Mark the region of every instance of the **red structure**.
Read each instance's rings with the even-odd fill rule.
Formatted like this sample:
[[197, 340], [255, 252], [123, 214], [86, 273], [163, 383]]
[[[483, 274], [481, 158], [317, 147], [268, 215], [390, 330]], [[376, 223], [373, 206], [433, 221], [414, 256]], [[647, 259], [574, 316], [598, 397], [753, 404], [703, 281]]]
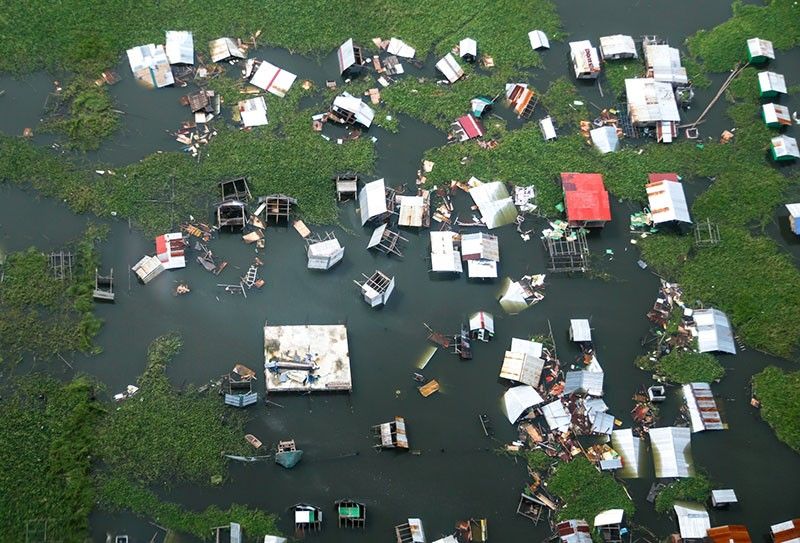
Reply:
[[605, 188], [602, 175], [593, 173], [561, 173], [568, 224], [574, 227], [603, 227], [611, 218], [609, 195]]

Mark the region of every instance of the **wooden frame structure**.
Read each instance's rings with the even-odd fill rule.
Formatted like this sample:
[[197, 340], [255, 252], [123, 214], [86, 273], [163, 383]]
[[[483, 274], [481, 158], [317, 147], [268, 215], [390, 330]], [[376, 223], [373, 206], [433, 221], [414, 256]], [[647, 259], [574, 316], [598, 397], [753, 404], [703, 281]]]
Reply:
[[96, 267], [95, 274], [95, 287], [93, 291], [93, 298], [96, 300], [113, 302], [115, 298], [115, 295], [113, 291], [113, 269], [112, 267], [108, 276], [100, 275], [98, 270]]
[[216, 206], [217, 228], [229, 227], [234, 228], [239, 228], [243, 229], [247, 223], [246, 205], [243, 201], [230, 199], [221, 202]]
[[425, 542], [425, 535], [422, 526], [421, 520], [417, 518], [409, 518], [406, 523], [395, 526], [396, 543], [408, 543]]
[[272, 194], [274, 195], [263, 196], [258, 198], [259, 209], [264, 206], [265, 221], [268, 223], [273, 220], [277, 224], [282, 221], [288, 222], [293, 206], [297, 204], [297, 200], [289, 196], [282, 194]]
[[221, 192], [221, 200], [223, 201], [232, 199], [246, 202], [253, 198], [252, 197], [247, 181], [246, 177], [242, 177], [218, 182]]
[[589, 267], [589, 249], [585, 234], [582, 229], [573, 230], [575, 235], [574, 239], [568, 239], [572, 236], [568, 231], [564, 238], [556, 240], [546, 237], [543, 241], [544, 245], [549, 257], [548, 271], [555, 272], [585, 272]]
[[337, 175], [333, 178], [335, 182], [337, 196], [337, 200], [340, 202], [347, 199], [353, 198], [357, 198], [358, 189], [357, 186], [359, 178], [357, 174], [351, 173], [343, 173]]
[[405, 421], [403, 417], [395, 416], [393, 421], [388, 422], [373, 426], [372, 431], [375, 441], [374, 448], [379, 449], [409, 449], [409, 445], [407, 437]]
[[366, 249], [375, 249], [387, 255], [392, 254], [402, 258], [403, 256], [400, 245], [402, 241], [407, 244], [408, 240], [395, 231], [389, 230], [388, 224], [383, 224], [375, 228]]
[[394, 289], [395, 284], [394, 277], [389, 277], [377, 269], [371, 276], [362, 275], [365, 280], [360, 283], [356, 280], [353, 281], [361, 288], [362, 295], [365, 301], [373, 307], [387, 302]]
[[294, 514], [294, 519], [295, 531], [297, 534], [304, 535], [306, 531], [320, 531], [322, 526], [322, 512], [320, 508], [315, 506], [303, 503], [299, 503], [292, 506], [290, 509]]
[[366, 505], [351, 499], [341, 499], [334, 502], [337, 511], [338, 521], [339, 528], [360, 528], [364, 529], [366, 525]]
[[48, 256], [48, 264], [53, 273], [54, 278], [62, 281], [67, 280], [71, 281], [73, 277], [72, 266], [75, 260], [74, 255], [70, 252], [68, 252], [62, 251], [50, 253]]
[[695, 238], [695, 245], [700, 246], [710, 246], [715, 245], [721, 242], [721, 237], [718, 225], [711, 222], [708, 218], [703, 222], [698, 222], [695, 226], [694, 230]]
[[541, 501], [533, 497], [524, 494], [521, 494], [516, 513], [532, 521], [536, 526], [541, 518], [543, 511], [547, 506]]

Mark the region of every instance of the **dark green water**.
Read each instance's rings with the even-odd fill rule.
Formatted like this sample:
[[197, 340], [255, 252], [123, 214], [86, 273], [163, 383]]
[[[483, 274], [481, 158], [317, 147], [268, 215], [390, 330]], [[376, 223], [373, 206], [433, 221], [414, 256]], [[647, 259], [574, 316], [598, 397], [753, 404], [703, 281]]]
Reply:
[[[566, 339], [569, 318], [591, 317], [600, 361], [606, 372], [605, 399], [611, 410], [628, 427], [632, 393], [650, 377], [631, 366], [649, 326], [644, 316], [657, 293], [658, 278], [637, 266], [638, 252], [629, 242], [627, 217], [634, 207], [614, 201], [612, 224], [590, 236], [590, 244], [609, 280], [549, 275], [545, 301], [515, 317], [505, 316], [496, 301], [501, 282], [474, 283], [464, 278], [440, 281], [428, 275], [428, 232], [404, 232], [410, 242], [401, 261], [367, 253], [368, 231], [361, 228], [352, 202], [341, 205], [341, 227], [331, 228], [346, 248], [345, 260], [327, 274], [306, 270], [305, 245], [293, 229], [270, 228], [263, 272], [267, 286], [245, 299], [223, 295], [214, 284], [239, 277], [255, 254], [234, 235], [223, 235], [211, 246], [230, 265], [218, 279], [195, 266], [164, 274], [146, 287], [129, 278], [125, 271], [154, 245], [122, 221], [111, 222], [111, 234], [102, 249], [103, 267], [113, 267], [117, 276], [117, 303], [97, 307], [106, 323], [97, 341], [105, 351], [97, 357], [73, 357], [75, 369], [99, 377], [113, 393], [133, 383], [143, 369], [146, 346], [157, 336], [174, 329], [184, 334], [185, 348], [168, 370], [174, 384], [201, 383], [217, 378], [238, 362], [260, 371], [263, 363], [263, 324], [347, 323], [354, 387], [352, 395], [275, 397], [284, 408], [255, 406], [249, 430], [267, 443], [293, 437], [307, 455], [292, 472], [273, 465], [232, 465], [227, 483], [215, 489], [178, 486], [163, 496], [193, 508], [237, 502], [279, 513], [285, 533], [292, 532], [286, 508], [301, 500], [322, 506], [329, 517], [319, 541], [392, 541], [392, 527], [410, 516], [422, 517], [430, 541], [451, 531], [458, 518], [489, 517], [491, 541], [541, 540], [550, 534], [544, 522], [537, 528], [514, 514], [519, 493], [527, 478], [524, 466], [496, 455], [492, 450], [515, 436], [500, 410], [500, 398], [506, 387], [496, 378], [510, 339], [545, 332], [551, 322], [562, 362], [569, 363], [578, 353]], [[747, 523], [754, 538], [766, 533], [770, 524], [797, 516], [800, 506], [800, 458], [779, 442], [748, 403], [750, 376], [768, 364], [793, 365], [749, 350], [720, 358], [729, 374], [714, 390], [723, 399], [730, 430], [693, 435], [694, 464], [706, 470], [719, 488], [735, 488], [741, 504], [728, 512], [712, 512], [712, 524]], [[730, 16], [727, 2], [587, 2], [559, 1], [559, 11], [573, 40], [620, 32], [635, 35], [659, 33], [676, 45], [699, 27], [711, 27]], [[158, 150], [175, 150], [177, 145], [168, 134], [187, 114], [177, 101], [184, 89], [147, 91], [134, 84], [125, 64], [118, 69], [124, 80], [112, 90], [119, 108], [127, 112], [124, 131], [87, 159], [122, 165]], [[88, 218], [75, 216], [61, 204], [12, 187], [0, 187], [0, 252], [36, 245], [46, 251], [78, 236]], [[424, 371], [442, 384], [442, 391], [426, 399], [417, 393], [410, 375], [428, 345], [423, 321], [441, 330], [454, 330], [468, 314], [481, 308], [495, 314], [497, 334], [493, 342], [475, 346], [475, 359], [465, 363], [439, 349]], [[379, 159], [376, 175], [395, 185], [412, 182], [424, 150], [444, 143], [444, 134], [405, 117], [396, 136], [375, 129]], [[20, 81], [0, 77], [1, 129], [13, 135], [36, 123], [53, 78], [40, 73]], [[501, 277], [545, 272], [544, 252], [537, 239], [524, 243], [511, 226], [500, 229]], [[398, 415], [406, 417], [411, 446], [420, 456], [371, 450], [370, 427]], [[397, 277], [397, 289], [385, 308], [373, 311], [362, 301], [352, 280], [377, 268]], [[318, 83], [337, 76], [333, 54], [317, 62], [272, 49], [257, 54]], [[104, 540], [106, 532], [128, 533], [137, 541], [149, 541], [155, 528], [129, 515], [93, 515], [93, 539]], [[349, 496], [368, 504], [368, 527], [364, 533], [336, 529], [332, 501]], [[671, 519], [656, 515], [644, 498], [653, 478], [626, 482], [638, 508], [636, 520], [663, 536], [674, 529]], [[543, 54], [547, 67], [531, 76], [538, 86], [568, 71], [565, 43]], [[44, 370], [69, 376], [61, 362], [28, 361], [17, 371]], [[797, 257], [798, 245], [777, 222], [766, 229]], [[719, 107], [703, 131], [716, 137], [728, 124]], [[484, 437], [476, 415], [487, 412], [495, 423], [496, 441]], [[670, 425], [680, 404], [673, 389], [661, 424]], [[788, 75], [798, 52], [793, 51], [773, 65]], [[192, 294], [177, 298], [170, 294], [177, 280], [189, 282]], [[595, 86], [580, 88], [588, 100], [605, 105]], [[692, 180], [687, 191], [691, 199], [706, 186], [706, 180]], [[715, 90], [698, 93], [696, 102], [701, 109]], [[607, 247], [614, 250], [613, 261], [602, 255]], [[49, 138], [37, 135], [37, 143], [50, 144]]]

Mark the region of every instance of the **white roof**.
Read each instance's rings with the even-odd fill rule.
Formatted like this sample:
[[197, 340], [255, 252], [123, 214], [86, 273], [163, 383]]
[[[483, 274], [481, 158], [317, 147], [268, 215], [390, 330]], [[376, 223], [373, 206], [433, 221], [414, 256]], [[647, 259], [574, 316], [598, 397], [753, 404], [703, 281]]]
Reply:
[[693, 475], [694, 471], [691, 458], [691, 430], [686, 427], [662, 427], [660, 428], [651, 428], [648, 433], [651, 442], [656, 478], [689, 477]]
[[601, 67], [597, 49], [593, 46], [589, 40], [581, 40], [583, 41], [571, 42], [569, 44], [571, 57], [575, 72], [576, 77], [580, 74], [592, 73], [595, 74], [601, 72]]
[[497, 261], [485, 260], [467, 260], [467, 273], [470, 278], [495, 278], [498, 276], [497, 265]]
[[159, 88], [174, 84], [174, 80], [166, 53], [163, 45], [148, 44], [126, 50], [130, 66], [132, 72], [135, 77], [150, 86]]
[[788, 136], [782, 135], [771, 139], [771, 144], [774, 149], [777, 156], [791, 156], [800, 158], [800, 149], [798, 149], [797, 139]]
[[791, 125], [792, 121], [789, 109], [783, 105], [772, 103], [767, 103], [762, 105], [762, 110], [765, 121], [768, 124], [780, 123], [787, 125]]
[[725, 503], [737, 503], [738, 500], [734, 490], [732, 489], [717, 489], [712, 491], [712, 500], [716, 503], [720, 504]]
[[426, 200], [423, 196], [406, 196], [396, 196], [396, 202], [399, 206], [398, 225], [402, 226], [421, 227], [423, 222], [423, 218]]
[[665, 44], [651, 44], [649, 45], [644, 45], [644, 52], [647, 66], [652, 70], [652, 76], [656, 81], [665, 82], [672, 84], [684, 84], [688, 83], [688, 77], [685, 68], [681, 66], [680, 53], [677, 49]]
[[591, 330], [589, 322], [587, 319], [570, 319], [570, 336], [573, 342], [591, 341]]
[[588, 417], [591, 424], [591, 433], [598, 434], [611, 435], [614, 425], [615, 417], [611, 414], [593, 411], [590, 411]]
[[523, 385], [514, 387], [506, 391], [503, 397], [503, 401], [506, 415], [510, 423], [514, 424], [526, 409], [543, 403], [543, 400], [537, 391], [530, 385]]
[[435, 66], [446, 78], [450, 83], [454, 83], [464, 75], [464, 72], [462, 68], [451, 53], [449, 53], [438, 61]]
[[165, 50], [170, 64], [194, 64], [194, 59], [193, 36], [191, 31], [166, 31], [166, 43]]
[[266, 61], [261, 62], [252, 74], [252, 69], [255, 63], [254, 58], [247, 61], [246, 73], [250, 74], [250, 83], [259, 88], [267, 91], [279, 97], [284, 97], [291, 87], [297, 77], [295, 74], [284, 70]]
[[387, 52], [394, 55], [401, 57], [410, 58], [414, 58], [415, 54], [415, 49], [411, 47], [407, 44], [401, 40], [397, 38], [391, 38], [387, 48]]
[[539, 121], [540, 128], [543, 134], [544, 139], [547, 140], [555, 139], [557, 136], [556, 131], [553, 124], [552, 117], [548, 116]]
[[337, 52], [337, 57], [339, 65], [339, 71], [342, 73], [356, 63], [353, 39], [351, 37], [341, 45]]
[[526, 340], [518, 338], [512, 338], [512, 341], [510, 351], [517, 353], [527, 354], [536, 357], [542, 357], [543, 344], [538, 342]]
[[747, 40], [747, 47], [752, 57], [763, 56], [771, 59], [775, 59], [774, 49], [771, 41], [765, 40], [758, 38], [752, 38]]
[[259, 126], [268, 124], [266, 105], [264, 97], [258, 96], [238, 103], [238, 107], [243, 125], [247, 127]]
[[485, 329], [491, 333], [494, 333], [494, 320], [493, 315], [484, 311], [480, 311], [471, 315], [469, 319], [469, 326], [471, 331]]
[[605, 58], [612, 58], [618, 56], [623, 56], [633, 58], [637, 58], [636, 46], [632, 37], [627, 35], [615, 35], [600, 37], [599, 42], [601, 55]]
[[463, 269], [460, 252], [455, 250], [454, 243], [455, 234], [450, 231], [430, 231], [431, 245], [431, 265], [432, 271], [443, 272], [456, 272], [461, 273]]
[[365, 127], [369, 128], [374, 118], [374, 111], [360, 99], [347, 92], [343, 92], [334, 99], [333, 104], [334, 108], [340, 109], [354, 114], [357, 122]]
[[677, 502], [673, 507], [678, 520], [680, 534], [683, 539], [705, 539], [708, 531], [711, 527], [708, 513], [701, 504], [686, 502]]
[[640, 477], [641, 457], [642, 451], [640, 439], [633, 435], [632, 429], [628, 429], [616, 430], [612, 431], [611, 439], [612, 447], [620, 456], [622, 461], [622, 471], [618, 474], [623, 478], [636, 478]]
[[646, 188], [652, 219], [655, 224], [673, 221], [677, 221], [691, 223], [691, 219], [682, 184], [679, 182], [668, 180], [661, 180], [647, 184]]
[[307, 267], [313, 269], [328, 269], [334, 264], [341, 260], [344, 254], [344, 249], [336, 238], [333, 238], [313, 243], [308, 246], [307, 254], [308, 262]]
[[628, 102], [628, 110], [632, 123], [653, 123], [663, 121], [669, 121], [676, 122], [680, 120], [680, 116], [673, 89], [671, 84], [657, 81], [651, 78], [634, 78], [625, 80], [626, 93]]
[[528, 33], [528, 35], [532, 49], [536, 50], [544, 48], [549, 50], [550, 46], [549, 41], [547, 37], [543, 31], [539, 30], [533, 30]]
[[791, 204], [786, 204], [785, 206], [791, 216], [796, 218], [800, 217], [800, 203], [793, 203]]
[[542, 406], [542, 411], [551, 430], [565, 431], [569, 429], [571, 422], [571, 415], [568, 413], [560, 399], [558, 399]]
[[411, 529], [412, 541], [414, 543], [425, 543], [425, 536], [423, 528], [421, 519], [417, 518], [408, 518], [408, 523]]
[[499, 181], [481, 183], [470, 188], [469, 193], [472, 198], [479, 209], [483, 220], [488, 228], [491, 229], [510, 224], [515, 222], [518, 214], [512, 198], [509, 194], [505, 184]]
[[709, 384], [707, 383], [691, 383], [684, 384], [682, 388], [685, 400], [689, 411], [691, 428], [693, 433], [705, 430], [721, 430], [725, 429], [721, 419], [720, 413]]
[[477, 56], [477, 41], [472, 38], [465, 38], [459, 41], [459, 56], [463, 57], [468, 54], [473, 56]]
[[241, 50], [237, 42], [231, 38], [226, 37], [222, 37], [209, 42], [209, 48], [212, 62], [218, 62], [233, 57], [244, 59], [247, 56]]
[[385, 188], [385, 183], [383, 178], [365, 184], [359, 193], [359, 204], [362, 226], [366, 224], [371, 218], [378, 216], [387, 212]]
[[564, 387], [562, 395], [568, 395], [572, 393], [583, 393], [595, 396], [603, 396], [603, 386], [604, 372], [582, 371], [568, 371], [566, 374]]
[[502, 378], [532, 386], [538, 386], [540, 381], [544, 365], [544, 360], [536, 356], [520, 352], [506, 351], [499, 376]]
[[461, 240], [461, 247], [462, 257], [466, 260], [476, 259], [481, 260], [499, 261], [499, 243], [497, 237], [488, 233], [478, 232], [480, 233], [463, 234]]
[[603, 126], [590, 130], [590, 136], [593, 143], [600, 152], [601, 154], [605, 154], [616, 151], [619, 147], [619, 140], [616, 128], [612, 126]]
[[[788, 520], [770, 526], [770, 530], [773, 536], [785, 531], [794, 530], [798, 522], [794, 520]], [[800, 537], [795, 537], [791, 539], [782, 538], [783, 543], [794, 543], [800, 541]]]
[[438, 539], [432, 543], [459, 543], [457, 539], [452, 535], [448, 535], [448, 536]]
[[287, 543], [288, 539], [282, 537], [269, 535], [265, 535], [263, 541], [263, 543]]
[[696, 309], [693, 314], [697, 332], [698, 348], [699, 352], [709, 352], [720, 351], [732, 354], [736, 354], [736, 350], [731, 327], [728, 317], [722, 311], [712, 308], [707, 309]]
[[761, 91], [774, 91], [785, 94], [787, 93], [787, 89], [784, 75], [769, 71], [758, 72], [758, 78], [759, 86]]
[[601, 512], [596, 515], [593, 523], [594, 527], [603, 526], [614, 525], [622, 523], [624, 513], [624, 509], [610, 509]]

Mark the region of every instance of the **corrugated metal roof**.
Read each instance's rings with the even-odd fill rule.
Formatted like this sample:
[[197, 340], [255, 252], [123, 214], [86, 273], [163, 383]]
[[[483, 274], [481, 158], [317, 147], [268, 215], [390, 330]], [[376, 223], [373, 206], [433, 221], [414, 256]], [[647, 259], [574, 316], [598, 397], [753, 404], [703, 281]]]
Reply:
[[531, 385], [522, 385], [511, 388], [505, 392], [503, 398], [505, 413], [510, 423], [514, 425], [524, 411], [531, 407], [541, 404], [543, 400], [537, 391]]
[[269, 535], [265, 535], [263, 541], [263, 543], [288, 543], [288, 539], [282, 537]]
[[682, 389], [689, 412], [691, 428], [693, 433], [705, 430], [722, 430], [726, 428], [722, 423], [721, 416], [713, 396], [709, 383], [691, 383], [683, 385]]
[[385, 183], [383, 178], [365, 184], [359, 193], [359, 205], [361, 221], [363, 226], [371, 219], [388, 212], [386, 204]]
[[543, 49], [549, 49], [550, 47], [549, 41], [547, 37], [543, 31], [539, 30], [533, 30], [528, 33], [530, 44], [533, 50]]
[[481, 232], [479, 233], [463, 234], [461, 240], [461, 246], [462, 258], [465, 260], [484, 260], [499, 261], [499, 242], [496, 236], [486, 233]]
[[604, 154], [616, 151], [619, 147], [619, 140], [616, 127], [611, 126], [603, 126], [590, 130], [590, 136], [593, 143], [600, 153]]
[[758, 72], [758, 78], [760, 90], [763, 92], [769, 91], [773, 91], [785, 94], [787, 93], [787, 89], [785, 79], [785, 77], [781, 74], [769, 71]]
[[711, 308], [709, 309], [698, 309], [693, 312], [693, 316], [695, 323], [697, 332], [698, 348], [699, 352], [709, 352], [720, 351], [732, 354], [736, 354], [736, 350], [731, 327], [729, 320], [725, 313], [717, 309]]
[[510, 351], [518, 353], [521, 353], [536, 357], [542, 357], [543, 344], [538, 342], [526, 340], [518, 338], [512, 338]]
[[194, 64], [194, 57], [193, 36], [191, 31], [166, 31], [166, 41], [165, 50], [170, 64]]
[[469, 326], [471, 331], [484, 329], [494, 334], [494, 319], [493, 315], [484, 311], [480, 311], [471, 315], [469, 319]]
[[752, 38], [747, 40], [748, 51], [752, 57], [765, 57], [771, 59], [775, 59], [775, 55], [773, 45], [771, 41], [765, 40], [758, 38]]
[[263, 96], [261, 96], [238, 102], [238, 107], [242, 123], [246, 127], [251, 127], [264, 125], [268, 124], [266, 103]]
[[570, 337], [572, 341], [578, 342], [591, 341], [591, 328], [588, 319], [570, 319]]
[[459, 41], [459, 54], [462, 58], [466, 55], [477, 56], [477, 40], [470, 38], [465, 38]]
[[642, 465], [642, 458], [643, 450], [641, 446], [641, 440], [637, 437], [633, 435], [632, 429], [612, 430], [611, 442], [613, 449], [619, 454], [622, 461], [622, 469], [619, 475], [623, 478], [637, 478], [641, 476], [640, 470]]
[[230, 543], [241, 543], [242, 539], [242, 532], [240, 523], [230, 522]]
[[621, 524], [623, 519], [624, 513], [624, 509], [610, 509], [601, 512], [596, 515], [593, 523], [594, 527], [614, 525]]
[[675, 122], [680, 121], [680, 116], [673, 89], [671, 84], [658, 81], [652, 78], [634, 78], [625, 80], [628, 112], [633, 124], [650, 124], [664, 121]]
[[800, 518], [789, 520], [771, 526], [770, 530], [772, 534], [773, 543], [796, 543], [800, 542]]
[[584, 519], [572, 519], [561, 522], [556, 525], [556, 531], [560, 539], [564, 543], [592, 543], [592, 541], [588, 524]]
[[646, 190], [652, 218], [655, 224], [676, 221], [691, 223], [688, 206], [682, 184], [674, 180], [663, 179], [656, 179], [660, 175], [678, 176], [674, 174], [649, 174], [650, 181], [646, 186]]
[[353, 39], [351, 37], [341, 45], [337, 52], [337, 56], [340, 74], [356, 63], [354, 45]]
[[357, 122], [368, 129], [374, 118], [374, 111], [360, 99], [351, 95], [347, 92], [343, 92], [333, 100], [333, 108], [354, 114]]
[[464, 72], [462, 68], [451, 53], [449, 53], [438, 61], [435, 66], [446, 78], [451, 84], [456, 82], [459, 79], [464, 76]]
[[576, 77], [597, 77], [601, 69], [601, 65], [597, 49], [593, 46], [589, 40], [583, 40], [569, 43], [570, 54]]
[[174, 80], [170, 65], [163, 45], [148, 44], [128, 49], [127, 54], [131, 70], [135, 78], [150, 87], [159, 88], [174, 84]]
[[595, 396], [603, 396], [603, 387], [604, 373], [600, 372], [580, 371], [570, 371], [566, 373], [564, 389], [562, 395], [568, 395], [574, 393], [583, 393]]
[[497, 261], [487, 260], [467, 260], [467, 269], [468, 277], [473, 278], [495, 278], [498, 276], [497, 265]]
[[677, 502], [673, 507], [678, 520], [680, 534], [683, 539], [702, 539], [706, 538], [708, 529], [710, 529], [710, 521], [708, 513], [701, 504], [686, 502]]
[[663, 427], [659, 428], [651, 428], [648, 433], [650, 438], [655, 469], [656, 478], [683, 477], [691, 477], [694, 473], [691, 456], [691, 432], [689, 428], [683, 427]]
[[243, 59], [247, 57], [239, 47], [237, 41], [227, 37], [222, 37], [209, 42], [209, 49], [212, 62], [219, 62], [231, 58], [239, 58]]
[[605, 58], [638, 58], [635, 42], [631, 36], [618, 34], [617, 35], [605, 36], [599, 38], [599, 44], [601, 55]]
[[725, 525], [707, 529], [707, 536], [715, 543], [751, 543], [751, 538], [745, 525]]
[[790, 156], [800, 158], [800, 149], [798, 149], [797, 139], [785, 135], [781, 135], [771, 139], [771, 144], [775, 152], [776, 156]]
[[785, 206], [787, 210], [791, 216], [796, 218], [800, 218], [800, 203], [794, 203], [790, 204], [786, 204]]
[[504, 183], [497, 181], [478, 184], [469, 189], [469, 193], [475, 203], [479, 209], [483, 220], [489, 229], [491, 229], [510, 224], [515, 222], [518, 214], [513, 202]]
[[715, 490], [712, 490], [712, 498], [713, 502], [718, 504], [733, 503], [737, 503], [738, 500], [734, 490], [732, 489], [719, 489]]
[[[290, 89], [297, 77], [296, 75], [280, 68], [266, 61], [261, 61], [251, 76], [249, 81], [253, 85], [259, 88], [267, 91], [279, 97], [284, 97]], [[256, 61], [253, 59], [247, 60], [247, 72], [250, 73]]]
[[604, 186], [602, 175], [593, 173], [561, 173], [562, 186], [565, 194], [565, 204], [568, 222], [599, 222], [611, 220], [611, 216], [609, 195]]
[[411, 58], [415, 57], [415, 49], [411, 47], [407, 44], [401, 40], [397, 38], [391, 38], [389, 43], [387, 47], [387, 52], [400, 57]]
[[549, 116], [540, 120], [539, 123], [544, 139], [549, 141], [556, 138], [557, 136], [555, 128], [553, 124], [552, 118]]
[[368, 250], [377, 246], [381, 243], [384, 233], [389, 225], [384, 223], [375, 228], [372, 233], [369, 241], [367, 246]]
[[685, 68], [681, 66], [680, 53], [677, 49], [665, 44], [645, 44], [643, 48], [647, 67], [652, 71], [652, 76], [656, 81], [674, 84], [684, 84], [688, 83], [688, 76]]
[[455, 249], [454, 244], [454, 233], [450, 231], [430, 231], [431, 245], [431, 265], [432, 271], [443, 272], [456, 272], [461, 273], [463, 269], [460, 252]]
[[571, 415], [565, 408], [561, 400], [558, 399], [542, 406], [542, 412], [545, 417], [547, 423], [551, 430], [565, 431], [569, 429], [571, 424]]
[[762, 104], [762, 112], [764, 119], [767, 124], [778, 124], [786, 126], [791, 126], [792, 120], [789, 109], [783, 105], [772, 103]]

